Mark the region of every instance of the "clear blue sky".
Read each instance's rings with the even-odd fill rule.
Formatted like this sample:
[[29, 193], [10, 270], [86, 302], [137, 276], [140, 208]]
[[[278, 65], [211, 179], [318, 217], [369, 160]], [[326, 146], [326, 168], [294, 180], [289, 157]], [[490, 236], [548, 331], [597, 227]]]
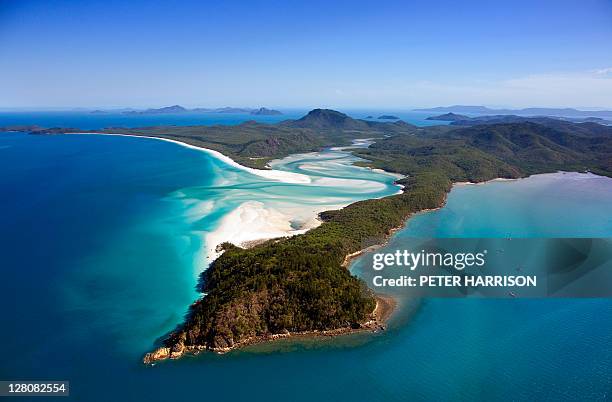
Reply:
[[267, 1], [164, 2], [126, 1], [0, 1], [0, 107], [88, 107], [159, 106], [179, 103], [186, 106], [359, 107], [403, 108], [455, 104], [483, 104], [491, 106], [545, 106], [612, 107], [612, 0], [500, 1], [401, 1], [397, 2]]

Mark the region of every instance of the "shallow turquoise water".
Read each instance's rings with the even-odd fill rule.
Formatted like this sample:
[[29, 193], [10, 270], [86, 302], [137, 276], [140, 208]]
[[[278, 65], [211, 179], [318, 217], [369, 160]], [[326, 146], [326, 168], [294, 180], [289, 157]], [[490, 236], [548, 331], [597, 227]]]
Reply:
[[[218, 193], [235, 195], [222, 198], [219, 211], [254, 191], [259, 200], [266, 193], [271, 203], [288, 189], [277, 183], [262, 184], [262, 179], [226, 167], [203, 153], [155, 140], [90, 136], [33, 136], [10, 134], [0, 136], [1, 199], [0, 246], [3, 257], [0, 297], [4, 310], [0, 340], [4, 351], [0, 364], [0, 379], [68, 379], [73, 400], [102, 401], [114, 400], [191, 401], [199, 399], [271, 401], [354, 400], [609, 400], [612, 359], [612, 303], [607, 299], [573, 300], [513, 300], [429, 299], [419, 304], [406, 301], [384, 334], [356, 335], [324, 342], [277, 342], [220, 356], [208, 353], [146, 368], [139, 361], [156, 340], [177, 324], [196, 295], [197, 254], [202, 246], [202, 232], [212, 228], [224, 214], [208, 214], [208, 219], [195, 219], [198, 205]], [[609, 181], [584, 183], [561, 179], [551, 187], [537, 181], [525, 189], [520, 182], [456, 188], [450, 195], [447, 208], [420, 216], [397, 236], [507, 236], [612, 236], [609, 223], [612, 188]], [[365, 170], [345, 169], [384, 184], [379, 195], [393, 190], [389, 179]], [[328, 158], [322, 165], [310, 165], [309, 174], [323, 168], [323, 175], [336, 172], [338, 165]], [[330, 188], [312, 188], [300, 194], [297, 184], [289, 189], [300, 197]], [[309, 169], [307, 165], [288, 162], [282, 169]], [[303, 159], [325, 158], [311, 154]], [[529, 207], [541, 203], [541, 210]], [[219, 182], [228, 188], [219, 191]]]
[[[459, 185], [454, 187], [443, 209], [417, 214], [408, 221], [407, 226], [396, 232], [386, 246], [367, 254], [352, 265], [352, 270], [372, 285], [376, 275], [395, 279], [409, 272], [400, 267], [389, 267], [377, 272], [372, 267], [374, 253], [393, 253], [397, 250], [426, 251], [443, 250], [455, 253], [487, 251], [485, 267], [454, 273], [502, 275], [536, 275], [539, 283], [537, 287], [520, 289], [498, 288], [480, 289], [472, 295], [492, 297], [578, 297], [611, 296], [612, 292], [605, 289], [602, 283], [612, 285], [612, 178], [570, 172], [538, 175], [515, 181], [496, 181], [481, 185]], [[429, 288], [424, 291], [425, 296], [464, 297], [460, 289]], [[419, 292], [414, 289], [388, 286], [378, 288], [380, 292], [404, 296], [412, 296]], [[576, 260], [575, 250], [580, 250], [591, 257]], [[430, 272], [438, 268], [421, 268], [413, 273]], [[590, 238], [603, 239], [592, 243]], [[572, 241], [562, 239], [583, 238]]]
[[568, 172], [564, 173], [539, 175], [516, 181], [497, 181], [481, 185], [461, 185], [454, 188], [445, 208], [429, 213], [419, 214], [410, 220], [406, 228], [398, 233], [398, 237], [529, 237], [609, 237], [612, 233], [612, 178]]

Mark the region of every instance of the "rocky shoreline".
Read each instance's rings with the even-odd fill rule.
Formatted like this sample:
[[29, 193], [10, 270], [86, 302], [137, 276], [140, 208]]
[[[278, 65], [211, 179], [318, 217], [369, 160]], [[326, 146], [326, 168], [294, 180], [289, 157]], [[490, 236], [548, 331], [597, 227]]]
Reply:
[[292, 338], [297, 339], [323, 337], [333, 337], [355, 333], [364, 332], [377, 332], [386, 330], [386, 322], [397, 306], [396, 300], [392, 297], [384, 295], [376, 295], [376, 307], [370, 315], [369, 320], [361, 324], [358, 328], [348, 327], [344, 327], [331, 330], [323, 330], [296, 332], [287, 331], [282, 333], [261, 335], [248, 338], [229, 347], [215, 348], [211, 348], [203, 345], [187, 346], [179, 343], [171, 347], [160, 347], [152, 352], [146, 353], [143, 359], [143, 363], [149, 365], [153, 365], [157, 362], [169, 359], [178, 359], [187, 354], [198, 355], [200, 352], [209, 351], [220, 354], [226, 353], [236, 349], [257, 344], [281, 339]]
[[[170, 347], [160, 347], [152, 352], [146, 353], [143, 359], [143, 364], [152, 365], [159, 361], [170, 359], [177, 359], [187, 354], [195, 355], [205, 351], [211, 351], [216, 353], [223, 354], [239, 348], [280, 339], [293, 338], [332, 337], [367, 331], [376, 332], [385, 330], [387, 320], [398, 305], [396, 299], [391, 296], [375, 294], [376, 305], [368, 320], [356, 328], [350, 327], [343, 327], [330, 330], [295, 332], [287, 331], [283, 333], [261, 335], [248, 338], [229, 347], [221, 347], [213, 348], [203, 345], [187, 346], [180, 342]], [[342, 264], [347, 269], [352, 260], [367, 252], [384, 246], [395, 232], [405, 227], [409, 220], [414, 214], [436, 210], [441, 208], [447, 203], [448, 193], [446, 193], [443, 200], [437, 208], [425, 209], [408, 215], [403, 224], [390, 230], [384, 241], [347, 255]]]

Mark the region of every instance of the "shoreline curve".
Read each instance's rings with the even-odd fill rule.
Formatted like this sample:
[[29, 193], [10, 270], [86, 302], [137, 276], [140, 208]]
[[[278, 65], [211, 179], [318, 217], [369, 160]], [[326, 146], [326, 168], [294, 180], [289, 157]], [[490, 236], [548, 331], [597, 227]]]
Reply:
[[116, 133], [86, 132], [76, 132], [69, 134], [112, 136], [117, 136], [139, 138], [145, 138], [169, 142], [188, 148], [204, 152], [225, 163], [230, 166], [264, 178], [294, 184], [308, 184], [313, 181], [306, 175], [302, 174], [271, 169], [267, 170], [251, 168], [240, 164], [229, 157], [218, 151], [194, 145], [168, 138], [151, 136]]

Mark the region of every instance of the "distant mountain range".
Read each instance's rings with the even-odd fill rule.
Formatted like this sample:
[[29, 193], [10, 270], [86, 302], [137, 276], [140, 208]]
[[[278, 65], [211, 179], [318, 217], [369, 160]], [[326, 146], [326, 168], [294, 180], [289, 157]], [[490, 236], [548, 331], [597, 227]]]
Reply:
[[612, 118], [612, 111], [605, 110], [587, 111], [570, 108], [535, 108], [513, 109], [493, 109], [483, 106], [453, 105], [455, 106], [429, 108], [425, 109], [415, 109], [414, 111], [422, 112], [445, 113], [455, 113], [478, 114], [484, 115], [491, 114], [501, 115], [536, 116], [578, 117], [589, 117]]
[[584, 118], [576, 117], [538, 116], [526, 116], [508, 115], [504, 114], [500, 115], [487, 115], [472, 117], [456, 114], [451, 112], [441, 115], [428, 117], [426, 120], [437, 121], [449, 121], [452, 126], [472, 126], [486, 124], [502, 124], [513, 123], [530, 122], [542, 124], [546, 124], [552, 121], [566, 121], [576, 123], [595, 123], [603, 125], [612, 125], [612, 120], [608, 120], [597, 117], [588, 117]]
[[[257, 109], [255, 108], [237, 108], [233, 107], [211, 108], [198, 108], [188, 109], [179, 105], [170, 106], [159, 108], [151, 108], [144, 110], [132, 110], [123, 112], [123, 114], [138, 115], [168, 114], [189, 113], [224, 113], [241, 114], [262, 115], [283, 115], [280, 111], [263, 107]], [[90, 113], [103, 113], [104, 111], [97, 110]]]

